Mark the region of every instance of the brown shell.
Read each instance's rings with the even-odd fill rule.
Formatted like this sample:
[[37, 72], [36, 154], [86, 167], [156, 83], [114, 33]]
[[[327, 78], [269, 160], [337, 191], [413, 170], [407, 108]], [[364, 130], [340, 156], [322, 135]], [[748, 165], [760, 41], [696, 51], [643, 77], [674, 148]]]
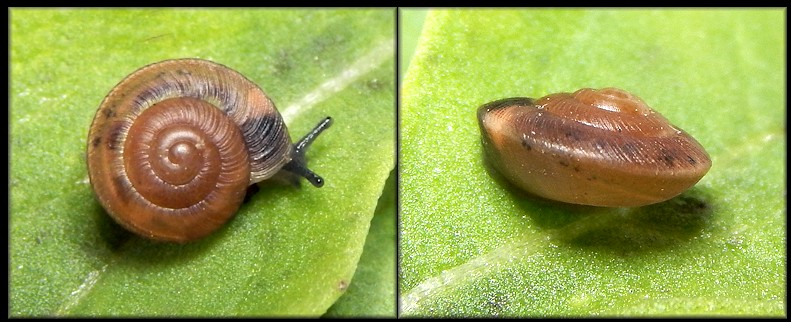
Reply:
[[693, 138], [646, 105], [640, 98], [620, 89], [608, 88], [597, 90], [587, 88], [571, 93], [556, 93], [536, 100], [529, 98], [508, 98], [488, 103], [477, 109], [484, 149], [492, 166], [518, 187], [539, 196], [568, 203], [614, 207], [631, 207], [657, 203], [678, 195], [698, 182], [711, 167], [711, 160], [702, 146]]
[[224, 224], [239, 208], [249, 185], [272, 176], [291, 160], [293, 147], [286, 127], [274, 104], [259, 87], [240, 74], [222, 65], [200, 59], [179, 59], [164, 61], [143, 67], [122, 80], [103, 100], [92, 123], [88, 139], [87, 158], [90, 179], [97, 198], [110, 215], [125, 228], [151, 239], [180, 242], [195, 240], [209, 234]]

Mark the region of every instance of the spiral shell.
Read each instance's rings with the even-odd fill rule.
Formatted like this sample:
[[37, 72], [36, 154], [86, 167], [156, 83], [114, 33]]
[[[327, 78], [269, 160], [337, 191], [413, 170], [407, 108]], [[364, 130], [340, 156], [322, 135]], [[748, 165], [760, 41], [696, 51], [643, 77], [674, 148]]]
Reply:
[[666, 118], [654, 111], [638, 97], [617, 88], [593, 89], [585, 88], [572, 93], [556, 93], [536, 100], [529, 98], [508, 98], [487, 103], [478, 109], [478, 117], [484, 150], [491, 165], [513, 184], [533, 194], [550, 199], [571, 203], [597, 206], [620, 207], [638, 206], [660, 202], [678, 195], [698, 182], [711, 167], [711, 160], [702, 146], [687, 133], [671, 124]]
[[309, 172], [301, 155], [296, 155], [286, 127], [274, 104], [258, 86], [240, 74], [220, 64], [198, 59], [178, 59], [164, 61], [143, 67], [122, 80], [105, 98], [97, 112], [90, 129], [87, 151], [89, 177], [98, 200], [111, 216], [125, 228], [151, 239], [180, 242], [195, 240], [211, 233], [232, 217], [242, 203], [248, 186], [271, 177], [287, 165]]

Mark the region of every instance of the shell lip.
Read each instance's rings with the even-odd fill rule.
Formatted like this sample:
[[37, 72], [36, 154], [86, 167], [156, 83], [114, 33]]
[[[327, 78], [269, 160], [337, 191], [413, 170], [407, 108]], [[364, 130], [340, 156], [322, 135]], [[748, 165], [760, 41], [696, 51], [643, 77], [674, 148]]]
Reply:
[[496, 100], [485, 104], [479, 107], [478, 112], [478, 118], [482, 119], [485, 114], [493, 111], [510, 107], [517, 106], [535, 106], [535, 99], [527, 97], [510, 97]]
[[509, 98], [504, 98], [489, 102], [480, 106], [477, 111], [477, 116], [480, 128], [485, 131], [486, 127], [485, 122], [487, 115], [492, 112], [508, 108], [515, 107], [535, 107], [535, 99], [527, 97], [511, 97]]

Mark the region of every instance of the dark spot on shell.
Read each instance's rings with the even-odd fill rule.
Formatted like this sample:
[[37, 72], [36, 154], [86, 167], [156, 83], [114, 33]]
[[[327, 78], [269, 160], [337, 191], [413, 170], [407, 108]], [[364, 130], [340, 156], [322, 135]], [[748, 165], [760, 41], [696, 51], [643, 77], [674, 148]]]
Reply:
[[94, 148], [98, 146], [101, 142], [101, 137], [98, 136], [94, 138], [91, 143]]
[[667, 151], [665, 150], [661, 150], [661, 152], [660, 159], [669, 167], [671, 167], [675, 165], [675, 157]]
[[639, 151], [639, 148], [633, 143], [625, 143], [622, 147], [622, 151], [631, 156], [637, 155]]
[[616, 131], [620, 133], [622, 132], [622, 128], [616, 128]]
[[691, 156], [687, 156], [687, 159], [690, 164], [693, 165], [697, 164], [697, 161], [693, 158]]
[[524, 139], [521, 141], [521, 145], [528, 151], [530, 151], [532, 150], [532, 146], [525, 140]]
[[115, 150], [121, 145], [122, 137], [124, 133], [124, 123], [120, 122], [114, 122], [110, 127], [108, 132], [108, 136], [107, 147], [111, 150]]
[[113, 183], [115, 187], [116, 191], [121, 191], [117, 195], [118, 198], [125, 203], [128, 203], [128, 193], [125, 193], [129, 191], [128, 186], [126, 179], [122, 176], [115, 176], [117, 177], [113, 177]]
[[598, 179], [598, 177], [594, 175], [593, 176], [587, 177], [586, 180], [590, 181], [594, 181]]
[[115, 105], [112, 105], [102, 110], [102, 112], [105, 117], [106, 118], [110, 118], [115, 116], [116, 114], [114, 110]]
[[579, 130], [571, 129], [568, 130], [568, 131], [564, 133], [565, 137], [575, 141], [580, 141], [582, 137], [582, 136]]
[[570, 166], [569, 165], [569, 164], [568, 160], [563, 159], [562, 158], [559, 162], [560, 165], [566, 167]]
[[580, 172], [580, 168], [578, 166], [574, 166], [573, 169], [575, 172]]

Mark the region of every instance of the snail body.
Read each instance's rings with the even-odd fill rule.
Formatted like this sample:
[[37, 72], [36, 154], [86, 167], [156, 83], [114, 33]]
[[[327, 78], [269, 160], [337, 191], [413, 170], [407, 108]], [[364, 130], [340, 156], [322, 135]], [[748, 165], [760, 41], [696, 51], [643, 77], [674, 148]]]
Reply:
[[654, 111], [638, 97], [620, 89], [608, 88], [598, 90], [586, 88], [572, 93], [558, 93], [535, 99], [521, 97], [502, 99], [485, 104], [478, 109], [478, 117], [484, 151], [490, 164], [509, 181], [525, 191], [548, 199], [577, 204], [612, 207], [631, 207], [657, 203], [678, 195], [698, 182], [711, 167], [711, 160], [702, 146], [687, 133], [671, 124], [666, 118]]
[[127, 229], [142, 236], [162, 241], [187, 242], [201, 238], [216, 230], [232, 217], [241, 205], [249, 186], [285, 171], [304, 177], [319, 188], [323, 183], [323, 179], [307, 169], [304, 153], [314, 138], [331, 124], [331, 118], [327, 118], [297, 144], [292, 144], [287, 128], [273, 102], [258, 86], [237, 72], [217, 63], [198, 59], [174, 59], [148, 65], [129, 75], [111, 90], [100, 105], [89, 131], [87, 153], [89, 176], [95, 195], [109, 215]]

